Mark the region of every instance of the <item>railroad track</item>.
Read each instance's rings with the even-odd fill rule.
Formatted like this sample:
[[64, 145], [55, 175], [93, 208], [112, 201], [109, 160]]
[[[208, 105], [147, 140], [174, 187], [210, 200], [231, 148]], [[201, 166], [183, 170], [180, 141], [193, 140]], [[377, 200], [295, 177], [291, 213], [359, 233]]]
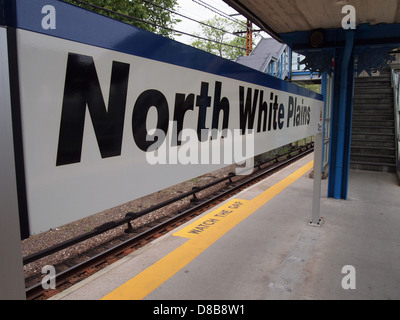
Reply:
[[[191, 191], [180, 196], [145, 210], [138, 214], [128, 213], [125, 219], [115, 222], [108, 223], [97, 228], [92, 232], [71, 240], [38, 253], [24, 258], [24, 264], [29, 263], [66, 247], [73, 245], [90, 237], [126, 223], [127, 227], [126, 232], [131, 234], [131, 237], [122, 241], [118, 244], [106, 249], [84, 261], [76, 264], [56, 274], [56, 289], [43, 289], [40, 278], [36, 284], [29, 286], [26, 290], [26, 296], [28, 300], [44, 300], [61, 292], [107, 266], [115, 262], [157, 238], [165, 234], [231, 197], [242, 190], [260, 181], [266, 177], [313, 151], [313, 146], [311, 142], [305, 146], [292, 150], [286, 154], [267, 161], [266, 163], [275, 162], [271, 165], [257, 164], [258, 170], [252, 174], [238, 181], [233, 182], [233, 174], [221, 179], [215, 181], [201, 188], [195, 188]], [[146, 227], [142, 227], [138, 229], [133, 229], [130, 222], [138, 217], [188, 196], [193, 196], [190, 207], [175, 213], [170, 214], [150, 223]], [[216, 185], [224, 181], [228, 181], [227, 185], [210, 196], [199, 200], [196, 196], [197, 193], [209, 187]], [[292, 154], [298, 152], [295, 156]]]

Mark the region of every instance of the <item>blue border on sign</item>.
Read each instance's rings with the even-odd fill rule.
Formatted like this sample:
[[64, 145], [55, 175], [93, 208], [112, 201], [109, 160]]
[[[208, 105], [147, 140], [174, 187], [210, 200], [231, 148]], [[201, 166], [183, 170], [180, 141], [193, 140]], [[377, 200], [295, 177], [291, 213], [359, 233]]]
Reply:
[[[175, 65], [263, 86], [323, 101], [323, 96], [319, 94], [231, 61], [213, 55], [170, 39], [147, 31], [58, 0], [0, 0], [4, 7], [4, 14], [0, 13], [3, 17], [0, 22], [8, 26], [22, 29], [99, 47]], [[41, 22], [44, 16], [41, 9], [46, 5], [54, 6], [56, 13], [56, 29], [43, 30]]]

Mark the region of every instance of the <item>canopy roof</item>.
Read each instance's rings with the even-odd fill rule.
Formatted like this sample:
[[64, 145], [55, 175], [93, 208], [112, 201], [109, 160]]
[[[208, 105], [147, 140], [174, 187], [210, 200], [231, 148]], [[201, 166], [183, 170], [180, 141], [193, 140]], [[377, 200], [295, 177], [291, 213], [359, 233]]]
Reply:
[[374, 25], [381, 24], [396, 24], [400, 23], [400, 0], [292, 0], [223, 0], [227, 3], [273, 37], [282, 40], [280, 34], [302, 31], [307, 31], [321, 28], [324, 29], [335, 29], [342, 28], [342, 20], [346, 15], [341, 12], [344, 5], [353, 5], [356, 9], [356, 21], [357, 25], [364, 24]]

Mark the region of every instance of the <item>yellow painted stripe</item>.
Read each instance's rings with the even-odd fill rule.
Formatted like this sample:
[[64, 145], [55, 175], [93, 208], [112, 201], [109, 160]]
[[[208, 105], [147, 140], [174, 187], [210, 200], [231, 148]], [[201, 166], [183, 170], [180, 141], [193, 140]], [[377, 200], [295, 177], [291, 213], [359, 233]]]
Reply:
[[202, 237], [214, 237], [218, 238], [232, 228], [238, 223], [243, 220], [245, 215], [248, 213], [245, 205], [250, 201], [248, 200], [242, 200], [234, 199], [221, 206], [182, 229], [174, 233], [173, 235], [191, 239], [198, 239]]
[[267, 202], [286, 188], [293, 183], [302, 176], [312, 169], [315, 161], [311, 161], [290, 175], [274, 185], [262, 193], [251, 200], [250, 205], [257, 209], [262, 206]]
[[310, 170], [313, 166], [313, 160], [307, 164], [251, 200], [246, 200], [234, 199], [178, 231], [173, 235], [189, 238], [188, 241], [161, 259], [151, 266], [104, 297], [103, 300], [137, 300], [142, 299], [183, 268], [218, 239], [235, 226], [253, 213], [267, 202], [286, 188]]

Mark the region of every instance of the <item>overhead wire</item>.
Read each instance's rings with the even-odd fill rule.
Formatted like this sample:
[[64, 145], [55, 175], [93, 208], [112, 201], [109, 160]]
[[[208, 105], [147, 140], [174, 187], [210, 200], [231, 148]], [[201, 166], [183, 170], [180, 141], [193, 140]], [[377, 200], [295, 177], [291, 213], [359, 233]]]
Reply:
[[[241, 25], [242, 26], [246, 29], [246, 31], [240, 32], [234, 32], [235, 36], [236, 35], [242, 34], [247, 32], [248, 27], [246, 23], [235, 18], [230, 15], [229, 15], [217, 8], [201, 0], [191, 0], [195, 3], [215, 13], [236, 23]], [[252, 30], [253, 33], [259, 34], [263, 30]]]
[[206, 38], [196, 35], [190, 34], [186, 32], [163, 26], [153, 22], [148, 21], [138, 18], [134, 17], [118, 12], [93, 4], [80, 0], [71, 0], [74, 2], [94, 8], [100, 10], [110, 13], [112, 13], [125, 18], [135, 21], [151, 25], [155, 27], [170, 31], [179, 34], [181, 34], [203, 40], [230, 47], [243, 50], [246, 50], [246, 48], [229, 44], [228, 44], [211, 39]]
[[239, 38], [245, 39], [246, 38], [242, 37], [236, 33], [225, 30], [208, 24], [202, 21], [200, 21], [182, 14], [178, 12], [172, 10], [159, 5], [147, 0], [142, 0], [142, 2], [144, 2], [156, 7], [160, 8], [169, 12], [176, 15], [192, 21], [200, 24], [210, 28], [230, 34]]
[[241, 21], [229, 15], [224, 12], [205, 2], [201, 0], [191, 0], [195, 3], [221, 16], [228, 19], [228, 20], [232, 20], [231, 21], [241, 25], [246, 28], [247, 28], [247, 25]]

